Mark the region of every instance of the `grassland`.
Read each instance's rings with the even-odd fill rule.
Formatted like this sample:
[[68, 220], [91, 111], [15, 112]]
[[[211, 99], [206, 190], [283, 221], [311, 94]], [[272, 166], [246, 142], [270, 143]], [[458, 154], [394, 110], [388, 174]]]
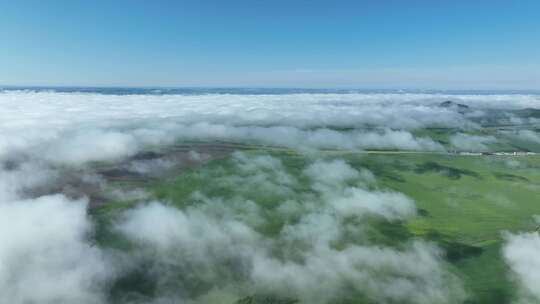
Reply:
[[[394, 245], [409, 239], [420, 238], [434, 242], [446, 252], [446, 259], [451, 268], [463, 281], [469, 295], [468, 303], [507, 303], [511, 301], [515, 289], [508, 275], [508, 270], [501, 256], [501, 247], [503, 240], [502, 231], [530, 231], [536, 229], [531, 215], [540, 214], [538, 198], [540, 193], [540, 156], [468, 156], [425, 154], [384, 154], [324, 153], [316, 157], [329, 159], [338, 158], [344, 159], [354, 168], [368, 168], [377, 178], [377, 188], [394, 190], [405, 194], [415, 201], [419, 215], [404, 222], [393, 223], [375, 222], [370, 241], [379, 244]], [[282, 150], [262, 150], [250, 149], [248, 153], [255, 155], [269, 154], [281, 160], [288, 173], [300, 180], [291, 193], [282, 193], [245, 185], [235, 184], [229, 177], [236, 174], [229, 158], [215, 160], [202, 167], [190, 168], [171, 178], [146, 183], [144, 187], [154, 198], [171, 203], [181, 209], [198, 202], [192, 194], [202, 192], [206, 195], [229, 199], [241, 194], [243, 198], [250, 200], [266, 210], [268, 218], [272, 219], [264, 226], [258, 228], [260, 233], [269, 236], [279, 233], [289, 219], [283, 219], [273, 212], [275, 205], [300, 193], [310, 192], [300, 172], [314, 158]], [[117, 201], [93, 209], [92, 214], [100, 224], [97, 239], [102, 245], [121, 246], [122, 242], [107, 231], [107, 224], [118, 211], [132, 206], [137, 201]], [[129, 183], [115, 185], [129, 188]]]
[[540, 213], [540, 205], [537, 199], [540, 192], [540, 158], [536, 156], [515, 158], [501, 157], [486, 157], [426, 155], [404, 155], [396, 157], [386, 156], [373, 156], [362, 158], [351, 157], [351, 162], [372, 169], [386, 187], [402, 192], [414, 199], [423, 216], [418, 217], [405, 224], [409, 232], [418, 237], [431, 239], [439, 243], [447, 252], [447, 257], [465, 282], [472, 296], [469, 303], [509, 303], [514, 289], [507, 276], [508, 272], [501, 256], [502, 231], [530, 231], [536, 229], [531, 215]]

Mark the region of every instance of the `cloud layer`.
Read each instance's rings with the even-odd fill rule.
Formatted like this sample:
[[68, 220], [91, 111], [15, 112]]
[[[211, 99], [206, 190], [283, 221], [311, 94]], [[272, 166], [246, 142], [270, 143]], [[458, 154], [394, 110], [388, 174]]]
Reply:
[[[115, 163], [123, 170], [151, 176], [178, 165], [175, 159], [136, 159], [137, 154], [149, 148], [159, 150], [178, 141], [227, 141], [289, 147], [302, 152], [320, 149], [400, 149], [420, 151], [444, 151], [442, 144], [425, 136], [415, 136], [414, 129], [429, 126], [455, 127], [461, 130], [476, 129], [486, 114], [493, 109], [539, 108], [538, 97], [525, 95], [360, 94], [209, 95], [111, 95], [68, 93], [7, 91], [0, 93], [0, 106], [3, 110], [0, 119], [0, 294], [9, 303], [109, 303], [120, 281], [133, 274], [152, 283], [153, 294], [138, 290], [118, 296], [116, 303], [212, 303], [254, 294], [275, 294], [309, 303], [330, 303], [348, 296], [360, 296], [378, 302], [421, 303], [460, 303], [466, 298], [459, 280], [448, 271], [439, 249], [424, 241], [405, 242], [394, 249], [372, 243], [366, 235], [373, 226], [372, 221], [395, 225], [416, 215], [414, 201], [402, 194], [378, 188], [375, 176], [366, 169], [354, 168], [342, 160], [312, 159], [294, 176], [279, 159], [268, 155], [233, 154], [229, 160], [233, 173], [213, 175], [212, 183], [193, 193], [185, 208], [178, 208], [169, 202], [152, 200], [140, 189], [128, 192], [117, 189], [110, 194], [116, 198], [143, 201], [135, 208], [118, 214], [110, 230], [127, 248], [108, 248], [95, 242], [96, 225], [87, 214], [88, 201], [108, 190], [106, 180], [95, 168]], [[438, 105], [448, 98], [475, 108], [466, 113]], [[478, 139], [457, 134], [452, 143], [459, 146], [469, 145]], [[507, 256], [512, 265], [519, 265], [522, 256], [509, 249]], [[220, 195], [207, 191], [214, 183], [232, 194]], [[269, 197], [263, 209], [253, 196], [254, 192]], [[192, 152], [189, 161], [203, 161], [208, 156]], [[521, 137], [536, 138], [530, 133], [520, 133]], [[522, 276], [522, 267], [516, 266], [516, 273]]]
[[[334, 247], [345, 239], [348, 233], [361, 233], [370, 225], [362, 222], [368, 217], [379, 218], [389, 222], [405, 219], [415, 215], [414, 203], [402, 194], [367, 190], [363, 185], [373, 182], [373, 175], [367, 171], [358, 171], [339, 161], [317, 161], [306, 168], [305, 173], [317, 195], [306, 201], [300, 201], [302, 197], [311, 197], [305, 193], [296, 192], [288, 197], [296, 201], [282, 201], [273, 209], [285, 218], [296, 218], [271, 238], [259, 231], [275, 217], [240, 195], [246, 190], [239, 189], [232, 201], [224, 201], [218, 197], [208, 197], [202, 193], [193, 198], [203, 200], [183, 211], [159, 202], [152, 202], [125, 213], [116, 230], [142, 248], [139, 252], [154, 261], [150, 267], [161, 274], [158, 285], [162, 296], [204, 303], [209, 294], [215, 293], [222, 297], [238, 298], [250, 294], [264, 294], [299, 300], [303, 303], [330, 303], [356, 296], [382, 303], [392, 301], [403, 303], [458, 303], [464, 299], [465, 294], [457, 278], [447, 271], [442, 258], [442, 252], [430, 244], [420, 241], [405, 244], [399, 249], [370, 244], [362, 237], [355, 243], [345, 242], [343, 250]], [[296, 187], [298, 182], [285, 171], [279, 159], [268, 156], [251, 157], [237, 153], [234, 160], [239, 175], [225, 178], [234, 182], [249, 183], [249, 187], [283, 192]], [[180, 283], [171, 290], [169, 276], [182, 269], [191, 269], [190, 279], [210, 286], [207, 290], [196, 292], [187, 288], [188, 283]], [[334, 173], [329, 176], [321, 175], [319, 170], [330, 170]]]
[[[128, 156], [145, 146], [171, 143], [178, 139], [244, 141], [306, 149], [321, 148], [362, 149], [393, 149], [443, 151], [443, 146], [427, 137], [415, 137], [410, 130], [425, 127], [450, 127], [464, 130], [477, 128], [479, 124], [492, 122], [494, 112], [501, 122], [528, 123], [529, 121], [497, 110], [536, 109], [540, 108], [537, 95], [455, 95], [433, 94], [307, 94], [251, 95], [218, 94], [196, 95], [105, 95], [86, 93], [66, 93], [19, 91], [0, 92], [0, 106], [4, 109], [0, 126], [0, 157], [15, 153], [34, 153], [33, 157], [45, 158], [46, 160], [76, 164], [81, 162], [107, 160]], [[469, 106], [470, 110], [463, 112], [457, 107], [442, 107], [441, 103], [448, 100]], [[453, 142], [456, 146], [465, 141], [465, 149], [473, 139], [456, 138]], [[523, 133], [521, 137], [536, 140], [532, 135]]]

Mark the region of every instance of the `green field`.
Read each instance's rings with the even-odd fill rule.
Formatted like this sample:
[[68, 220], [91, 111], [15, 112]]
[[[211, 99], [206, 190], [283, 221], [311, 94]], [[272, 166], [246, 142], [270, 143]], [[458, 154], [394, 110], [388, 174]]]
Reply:
[[[332, 152], [306, 156], [289, 151], [264, 150], [251, 149], [243, 153], [251, 157], [270, 155], [281, 162], [286, 173], [297, 181], [286, 185], [283, 191], [256, 180], [242, 179], [243, 174], [250, 175], [249, 168], [244, 172], [238, 172], [238, 166], [231, 157], [213, 161], [202, 167], [188, 169], [163, 180], [150, 181], [143, 184], [143, 188], [154, 198], [184, 209], [194, 205], [208, 203], [205, 198], [218, 197], [226, 203], [239, 198], [253, 202], [263, 210], [266, 221], [262, 224], [252, 223], [250, 218], [243, 217], [241, 207], [238, 216], [251, 225], [261, 234], [271, 238], [277, 235], [286, 225], [296, 222], [297, 218], [285, 218], [276, 210], [283, 202], [289, 200], [304, 201], [313, 199], [314, 194], [302, 172], [306, 166], [316, 160], [342, 159], [357, 170], [367, 169], [375, 175], [376, 183], [367, 187], [373, 190], [400, 192], [413, 199], [419, 215], [404, 221], [388, 222], [373, 218], [362, 219], [371, 223], [368, 238], [358, 239], [353, 233], [336, 245], [337, 249], [350, 243], [366, 243], [397, 247], [417, 237], [435, 243], [444, 250], [449, 269], [460, 278], [468, 294], [467, 303], [509, 303], [515, 295], [515, 287], [509, 277], [509, 273], [501, 255], [502, 231], [531, 231], [536, 228], [532, 216], [540, 213], [540, 205], [537, 199], [540, 193], [540, 156], [462, 156], [427, 154], [365, 154]], [[96, 238], [103, 247], [129, 248], [129, 244], [107, 229], [120, 211], [137, 204], [136, 200], [111, 202], [92, 210], [92, 216], [100, 223]], [[133, 278], [127, 280], [116, 287], [118, 295], [133, 289], [139, 290], [151, 288]], [[371, 303], [369, 299], [360, 294], [352, 298], [344, 299], [342, 303]], [[246, 294], [247, 298], [241, 299], [239, 303], [271, 302]], [[264, 177], [279, 185], [282, 178], [269, 171]], [[130, 188], [130, 181], [113, 183], [112, 187]]]
[[[447, 251], [447, 255], [470, 290], [471, 296], [470, 303], [508, 303], [512, 296], [513, 287], [508, 278], [508, 272], [500, 254], [501, 242], [501, 231], [533, 231], [536, 227], [531, 215], [540, 213], [540, 205], [537, 199], [540, 192], [540, 156], [512, 158], [505, 157], [443, 156], [425, 155], [421, 156], [404, 155], [396, 157], [378, 156], [351, 160], [370, 168], [380, 176], [385, 186], [406, 194], [414, 199], [418, 209], [425, 210], [425, 214], [405, 224], [409, 231], [417, 237], [431, 238], [438, 242]], [[511, 167], [514, 162], [519, 162], [519, 168]]]

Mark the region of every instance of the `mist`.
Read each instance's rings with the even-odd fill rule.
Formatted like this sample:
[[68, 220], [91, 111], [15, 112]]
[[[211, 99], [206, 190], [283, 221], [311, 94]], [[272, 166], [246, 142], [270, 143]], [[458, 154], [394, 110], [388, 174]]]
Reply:
[[[379, 302], [396, 301], [404, 303], [457, 303], [465, 298], [465, 293], [457, 277], [447, 270], [440, 250], [431, 244], [420, 241], [404, 244], [402, 249], [378, 246], [361, 239], [340, 251], [334, 248], [352, 229], [360, 232], [367, 227], [361, 218], [374, 217], [392, 221], [415, 216], [414, 202], [402, 194], [365, 190], [363, 184], [374, 182], [372, 174], [355, 170], [342, 161], [330, 162], [318, 161], [306, 168], [306, 175], [314, 181], [313, 188], [321, 195], [312, 197], [308, 193], [294, 192], [289, 197], [299, 199], [295, 202], [287, 201], [274, 208], [286, 218], [297, 218], [287, 225], [272, 239], [258, 232], [273, 218], [240, 194], [248, 189], [240, 189], [230, 201], [220, 197], [210, 197], [203, 193], [196, 194], [192, 199], [200, 201], [181, 211], [161, 201], [144, 204], [123, 214], [115, 230], [141, 248], [137, 259], [151, 259], [150, 272], [159, 272], [158, 289], [163, 297], [203, 303], [213, 294], [226, 298], [237, 298], [244, 294], [277, 294], [284, 298], [298, 299], [303, 303], [329, 303], [357, 293]], [[299, 183], [286, 173], [280, 161], [270, 156], [251, 157], [237, 153], [236, 158], [238, 176], [222, 177], [238, 184], [285, 193]], [[203, 292], [195, 292], [187, 287], [190, 283], [170, 289], [169, 274], [189, 268], [191, 279], [212, 286]], [[322, 165], [336, 169], [330, 178], [315, 173]], [[347, 219], [359, 219], [358, 227], [347, 225]], [[357, 181], [357, 187], [346, 186], [347, 181]], [[302, 197], [311, 198], [301, 202]]]
[[[540, 236], [537, 232], [519, 233], [513, 233], [505, 232], [503, 235], [505, 239], [505, 244], [503, 248], [503, 255], [511, 271], [510, 277], [516, 283], [518, 290], [516, 303], [535, 303], [540, 301], [540, 260], [538, 253], [540, 250]], [[536, 216], [536, 223], [540, 222]]]
[[[361, 94], [309, 94], [253, 95], [215, 94], [197, 95], [111, 95], [22, 91], [0, 92], [0, 105], [4, 110], [0, 118], [0, 294], [8, 303], [80, 303], [87, 304], [130, 303], [230, 303], [249, 295], [274, 295], [307, 303], [334, 303], [354, 296], [381, 303], [461, 303], [468, 297], [460, 279], [452, 273], [444, 258], [444, 251], [428, 241], [412, 240], [391, 247], [371, 242], [367, 235], [378, 224], [393, 225], [418, 216], [414, 201], [404, 194], [380, 187], [375, 174], [367, 169], [352, 166], [338, 156], [329, 160], [316, 152], [322, 149], [350, 150], [391, 149], [426, 152], [443, 152], [447, 149], [439, 141], [414, 132], [421, 127], [445, 127], [473, 131], [489, 111], [495, 109], [507, 110], [539, 107], [538, 97], [526, 95]], [[196, 190], [182, 206], [153, 197], [142, 189], [108, 191], [109, 166], [150, 178], [165, 176], [172, 170], [203, 164], [214, 157], [226, 157], [232, 170], [217, 170], [211, 184]], [[254, 144], [285, 149], [308, 156], [308, 162], [299, 166], [300, 174], [294, 175], [280, 159], [271, 155], [252, 155], [227, 148], [213, 156], [195, 150], [171, 156], [162, 151], [185, 142]], [[536, 236], [509, 236], [505, 255], [524, 290], [538, 299], [532, 265], [522, 265], [536, 248]], [[90, 214], [94, 207], [115, 200], [137, 201], [133, 208], [119, 211], [109, 225], [110, 231], [125, 247], [105, 247], [97, 241], [98, 225]], [[134, 292], [121, 296], [113, 295], [118, 282], [133, 274], [152, 282], [153, 293]], [[453, 146], [465, 150], [482, 151], [496, 139], [458, 133], [450, 139]], [[475, 112], [465, 113], [439, 105], [449, 98], [473, 107]], [[269, 197], [269, 209], [264, 209], [254, 202], [253, 191]], [[520, 132], [518, 136], [535, 141], [537, 134]], [[155, 156], [144, 158], [138, 156], [148, 150], [157, 151]], [[219, 186], [227, 195], [207, 190], [213, 186]]]

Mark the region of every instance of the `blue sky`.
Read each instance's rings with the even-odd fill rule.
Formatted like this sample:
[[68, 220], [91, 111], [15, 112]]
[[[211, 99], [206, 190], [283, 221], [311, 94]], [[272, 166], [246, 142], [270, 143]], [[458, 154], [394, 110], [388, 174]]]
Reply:
[[540, 0], [452, 0], [292, 1], [225, 0], [161, 1], [50, 0], [46, 1], [0, 0], [0, 85], [137, 86], [325, 87], [384, 88], [513, 89], [540, 89]]

